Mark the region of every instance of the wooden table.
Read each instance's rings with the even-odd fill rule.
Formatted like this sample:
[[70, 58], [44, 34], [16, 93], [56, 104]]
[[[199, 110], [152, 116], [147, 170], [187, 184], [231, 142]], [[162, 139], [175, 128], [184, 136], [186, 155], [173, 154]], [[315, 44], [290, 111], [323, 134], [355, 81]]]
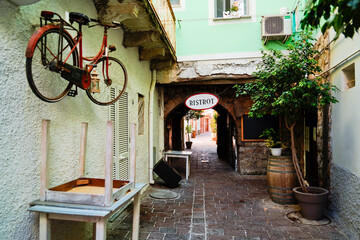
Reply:
[[133, 199], [133, 214], [132, 237], [133, 240], [137, 240], [139, 236], [140, 200], [140, 190], [147, 185], [142, 183], [136, 183], [134, 189], [108, 207], [89, 205], [53, 202], [41, 201], [40, 200], [30, 203], [29, 211], [40, 212], [39, 237], [40, 240], [50, 240], [51, 233], [50, 229], [51, 223], [51, 219], [87, 222], [94, 222], [94, 239], [99, 240], [106, 240], [106, 223], [108, 218]]
[[168, 161], [168, 157], [180, 158], [184, 158], [186, 161], [186, 180], [188, 180], [188, 177], [190, 173], [190, 157], [192, 153], [193, 152], [187, 151], [182, 151], [170, 150], [165, 152], [165, 161], [169, 162]]

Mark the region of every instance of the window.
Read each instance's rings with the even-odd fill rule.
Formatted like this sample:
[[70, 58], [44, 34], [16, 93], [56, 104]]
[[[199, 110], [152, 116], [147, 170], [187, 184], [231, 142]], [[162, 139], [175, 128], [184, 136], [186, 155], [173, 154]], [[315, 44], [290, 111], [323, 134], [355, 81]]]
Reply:
[[171, 5], [174, 6], [180, 6], [180, 0], [170, 0]]
[[170, 2], [171, 6], [174, 11], [181, 11], [185, 10], [185, 0], [170, 0]]
[[144, 101], [144, 96], [140, 94], [138, 94], [138, 133], [139, 135], [143, 135], [144, 133], [144, 110], [145, 106]]
[[248, 8], [249, 4], [249, 0], [215, 0], [215, 18], [219, 18], [236, 17], [244, 16], [249, 14], [249, 10]]
[[355, 64], [353, 63], [348, 66], [342, 69], [343, 77], [343, 90], [346, 90], [354, 87], [355, 85]]

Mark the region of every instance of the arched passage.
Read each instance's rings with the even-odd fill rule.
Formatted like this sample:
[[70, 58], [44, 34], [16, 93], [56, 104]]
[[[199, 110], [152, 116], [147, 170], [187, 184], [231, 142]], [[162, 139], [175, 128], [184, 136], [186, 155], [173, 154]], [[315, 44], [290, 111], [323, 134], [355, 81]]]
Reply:
[[[219, 104], [213, 108], [223, 116], [219, 119], [218, 132], [220, 133], [218, 137], [218, 152], [219, 158], [229, 161], [237, 170], [241, 174], [265, 174], [266, 170], [268, 150], [262, 142], [254, 142], [242, 141], [241, 134], [241, 118], [246, 114], [252, 103], [248, 96], [236, 97], [232, 84], [202, 85], [167, 85], [163, 85], [164, 91], [164, 97], [165, 149], [180, 149], [184, 148], [183, 144], [184, 140], [181, 132], [183, 128], [181, 124], [181, 120], [188, 110], [184, 103], [187, 97], [199, 93], [210, 93], [219, 97]], [[238, 152], [236, 160], [233, 156], [234, 152]]]
[[[226, 161], [230, 163], [233, 168], [236, 168], [236, 144], [233, 144], [234, 140], [236, 139], [237, 133], [235, 121], [232, 115], [222, 105], [218, 104], [213, 109], [218, 113], [217, 124], [217, 153], [219, 158]], [[165, 119], [166, 128], [165, 135], [165, 148], [170, 149], [177, 150], [184, 149], [184, 138], [183, 140], [184, 133], [183, 131], [184, 127], [182, 119], [186, 114], [189, 110], [183, 102], [177, 106], [169, 113]]]

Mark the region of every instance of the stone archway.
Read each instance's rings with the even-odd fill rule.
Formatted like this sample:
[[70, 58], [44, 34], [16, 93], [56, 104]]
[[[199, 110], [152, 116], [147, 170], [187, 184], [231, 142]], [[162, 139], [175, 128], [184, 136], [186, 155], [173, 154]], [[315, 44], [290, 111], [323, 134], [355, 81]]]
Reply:
[[[216, 151], [218, 155], [219, 159], [223, 160], [227, 162], [234, 168], [236, 168], [235, 165], [236, 161], [235, 156], [235, 148], [236, 148], [233, 144], [233, 139], [238, 135], [237, 132], [235, 120], [225, 107], [218, 103], [213, 109], [218, 113], [217, 122], [217, 144]], [[171, 111], [167, 115], [165, 122], [167, 127], [165, 133], [165, 148], [168, 149], [177, 150], [184, 149], [184, 123], [183, 118], [189, 110], [186, 106], [183, 101]]]
[[[170, 126], [172, 131], [165, 131], [165, 137], [166, 141], [169, 141], [169, 135], [174, 134], [181, 129], [180, 123], [181, 119], [188, 110], [184, 104], [185, 99], [193, 94], [206, 92], [214, 94], [219, 97], [219, 104], [225, 113], [226, 111], [234, 122], [234, 126], [236, 133], [236, 146], [238, 154], [237, 161], [237, 168], [239, 173], [244, 174], [265, 174], [266, 170], [268, 150], [267, 149], [262, 142], [244, 142], [241, 138], [241, 118], [248, 110], [252, 103], [248, 96], [236, 97], [232, 84], [202, 85], [172, 85], [164, 85], [164, 109], [165, 129], [168, 130]], [[165, 146], [168, 150], [171, 145], [179, 147], [179, 142], [166, 142]], [[176, 141], [182, 141], [182, 138], [172, 138]], [[226, 148], [229, 144], [225, 144]]]

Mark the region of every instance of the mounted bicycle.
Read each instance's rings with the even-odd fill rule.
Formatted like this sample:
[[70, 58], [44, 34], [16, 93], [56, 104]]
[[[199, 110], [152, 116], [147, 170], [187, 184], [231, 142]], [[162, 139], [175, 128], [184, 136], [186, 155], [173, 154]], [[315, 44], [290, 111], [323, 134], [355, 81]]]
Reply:
[[[114, 23], [111, 25], [101, 24], [98, 20], [92, 19], [83, 14], [74, 12], [70, 12], [69, 17], [70, 24], [63, 19], [56, 13], [42, 10], [40, 20], [40, 27], [32, 36], [29, 41], [26, 51], [26, 73], [29, 84], [34, 94], [42, 100], [48, 102], [56, 102], [62, 99], [67, 95], [76, 96], [78, 87], [85, 90], [89, 98], [95, 103], [99, 105], [108, 105], [117, 101], [125, 90], [127, 83], [127, 72], [121, 61], [113, 57], [109, 57], [109, 53], [116, 50], [114, 45], [107, 46], [107, 31], [111, 28], [115, 29], [120, 27], [120, 23]], [[95, 57], [83, 57], [82, 32], [82, 25], [86, 25], [89, 27], [100, 26], [104, 27], [103, 41], [99, 51]], [[72, 26], [73, 22], [77, 22], [79, 25], [78, 29]], [[72, 37], [69, 31], [74, 31], [76, 36]], [[92, 26], [88, 25], [91, 21], [96, 23]], [[74, 83], [76, 87], [76, 90], [71, 90]], [[88, 64], [84, 65], [85, 60]]]

